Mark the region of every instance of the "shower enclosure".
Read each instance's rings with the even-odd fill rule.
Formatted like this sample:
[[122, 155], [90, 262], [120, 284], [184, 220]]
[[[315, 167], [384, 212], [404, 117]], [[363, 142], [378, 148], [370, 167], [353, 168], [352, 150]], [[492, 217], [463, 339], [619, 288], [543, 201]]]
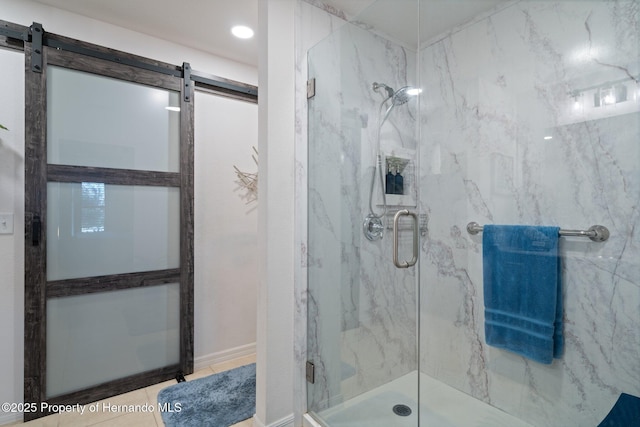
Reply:
[[[299, 19], [318, 22], [318, 15], [327, 15], [327, 36], [307, 51], [309, 86], [316, 86], [308, 101], [307, 414], [304, 425], [388, 427], [551, 426], [595, 426], [605, 417], [621, 393], [640, 394], [640, 239], [637, 228], [640, 218], [640, 2], [636, 0], [519, 0], [385, 0], [354, 2], [336, 0], [305, 3]], [[547, 225], [586, 230], [599, 223], [611, 232], [607, 241], [596, 242], [582, 236], [560, 236], [564, 352], [548, 366], [485, 343], [482, 235], [467, 232], [467, 223]], [[354, 4], [368, 5], [354, 12]]]

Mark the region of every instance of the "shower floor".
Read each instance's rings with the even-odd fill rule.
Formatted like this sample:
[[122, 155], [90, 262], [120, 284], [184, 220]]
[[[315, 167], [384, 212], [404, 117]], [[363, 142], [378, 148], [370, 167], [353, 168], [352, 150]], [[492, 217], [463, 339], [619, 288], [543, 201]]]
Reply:
[[[389, 383], [354, 398], [341, 404], [316, 414], [327, 427], [418, 427], [418, 414], [415, 393], [417, 372], [412, 372]], [[421, 373], [422, 400], [420, 410], [420, 427], [532, 427], [531, 425], [428, 376]], [[399, 404], [406, 405], [412, 410], [409, 416], [397, 416], [393, 411], [393, 407]], [[304, 426], [319, 427], [321, 425], [308, 421]]]

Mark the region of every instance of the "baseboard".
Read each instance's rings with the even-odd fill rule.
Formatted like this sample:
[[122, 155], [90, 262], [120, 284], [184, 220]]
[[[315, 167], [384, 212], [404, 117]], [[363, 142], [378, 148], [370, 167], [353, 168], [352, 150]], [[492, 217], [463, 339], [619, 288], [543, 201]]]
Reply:
[[199, 357], [194, 359], [194, 371], [196, 371], [207, 367], [211, 365], [227, 361], [256, 353], [256, 343], [252, 343], [241, 346]]
[[21, 413], [0, 413], [0, 425], [3, 425], [12, 424], [23, 420], [23, 414]]
[[253, 420], [253, 427], [294, 427], [294, 415], [292, 414], [288, 416], [267, 425], [262, 422], [255, 414]]

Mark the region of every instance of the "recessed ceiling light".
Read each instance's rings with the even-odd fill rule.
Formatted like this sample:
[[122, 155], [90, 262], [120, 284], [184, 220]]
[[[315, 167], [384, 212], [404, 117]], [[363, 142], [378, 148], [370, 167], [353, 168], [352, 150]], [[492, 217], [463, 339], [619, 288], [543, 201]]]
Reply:
[[234, 26], [231, 30], [232, 34], [237, 37], [243, 39], [248, 39], [254, 36], [254, 31], [250, 28], [246, 26], [238, 25], [239, 26]]

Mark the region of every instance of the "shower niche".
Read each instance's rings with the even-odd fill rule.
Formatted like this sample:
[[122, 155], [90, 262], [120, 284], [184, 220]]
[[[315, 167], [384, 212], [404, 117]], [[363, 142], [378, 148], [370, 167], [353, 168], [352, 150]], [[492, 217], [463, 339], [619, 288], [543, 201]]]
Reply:
[[[415, 150], [404, 149], [400, 150], [397, 149], [390, 152], [383, 153], [384, 181], [384, 189], [387, 205], [391, 206], [406, 207], [416, 207], [416, 179]], [[381, 193], [377, 201], [378, 206], [382, 206], [383, 202]]]

